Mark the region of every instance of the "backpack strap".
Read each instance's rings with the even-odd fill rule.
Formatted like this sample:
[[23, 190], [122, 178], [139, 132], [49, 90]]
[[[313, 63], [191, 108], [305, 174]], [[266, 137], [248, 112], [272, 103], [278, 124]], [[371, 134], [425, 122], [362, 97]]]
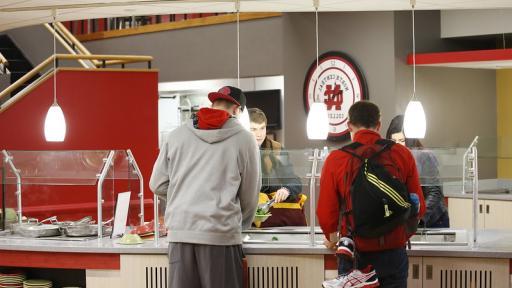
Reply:
[[386, 139], [379, 139], [374, 143], [380, 146], [382, 146], [383, 147], [368, 158], [370, 160], [376, 158], [381, 154], [386, 151], [390, 149], [395, 143], [394, 141]]
[[363, 144], [358, 142], [354, 142], [341, 148], [340, 150], [349, 154], [353, 156], [362, 161], [364, 161], [364, 158], [354, 152], [356, 149], [363, 146]]
[[[370, 160], [376, 158], [382, 153], [389, 149], [395, 144], [397, 144], [393, 141], [388, 139], [379, 139], [374, 143], [380, 146], [382, 146], [382, 148], [376, 152], [371, 156], [368, 159]], [[340, 150], [349, 154], [357, 158], [362, 161], [364, 161], [364, 158], [354, 152], [357, 149], [362, 146], [365, 146], [361, 143], [357, 142], [354, 142], [341, 148]]]

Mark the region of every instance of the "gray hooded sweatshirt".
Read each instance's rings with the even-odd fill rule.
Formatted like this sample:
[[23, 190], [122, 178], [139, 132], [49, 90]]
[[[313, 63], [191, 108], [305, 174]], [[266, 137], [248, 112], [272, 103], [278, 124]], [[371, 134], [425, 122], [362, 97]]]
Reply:
[[175, 242], [215, 245], [237, 245], [242, 243], [241, 230], [249, 228], [253, 220], [258, 202], [258, 195], [261, 184], [259, 151], [253, 135], [242, 127], [237, 119], [229, 118], [220, 129], [208, 130], [195, 129], [191, 121], [171, 132], [164, 142], [154, 166], [150, 181], [150, 189], [159, 196], [166, 196], [167, 203], [165, 215], [165, 222], [168, 229], [168, 241]]

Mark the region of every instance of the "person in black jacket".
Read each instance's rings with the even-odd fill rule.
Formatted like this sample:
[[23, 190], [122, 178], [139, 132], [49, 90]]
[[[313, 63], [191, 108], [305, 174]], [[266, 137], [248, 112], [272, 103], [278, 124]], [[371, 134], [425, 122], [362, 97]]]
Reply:
[[420, 227], [435, 228], [449, 228], [449, 218], [448, 211], [444, 202], [444, 196], [438, 168], [439, 164], [437, 159], [433, 153], [424, 149], [422, 143], [417, 139], [407, 139], [403, 132], [404, 115], [398, 115], [393, 118], [387, 131], [386, 138], [394, 141], [411, 149], [416, 162], [417, 169], [420, 176], [421, 187], [424, 195], [427, 210], [420, 222]]

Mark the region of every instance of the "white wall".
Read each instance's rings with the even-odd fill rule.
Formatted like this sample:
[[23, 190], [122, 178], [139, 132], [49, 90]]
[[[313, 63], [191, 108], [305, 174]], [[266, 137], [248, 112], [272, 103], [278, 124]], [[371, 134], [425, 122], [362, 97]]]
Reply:
[[446, 38], [497, 34], [508, 33], [512, 33], [512, 9], [497, 9], [495, 10], [449, 10], [441, 11], [441, 37]]

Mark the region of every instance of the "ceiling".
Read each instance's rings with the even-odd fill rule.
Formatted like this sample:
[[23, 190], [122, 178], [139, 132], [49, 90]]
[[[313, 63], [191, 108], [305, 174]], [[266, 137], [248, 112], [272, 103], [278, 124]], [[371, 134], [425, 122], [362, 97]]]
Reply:
[[[25, 26], [50, 22], [53, 7], [57, 9], [57, 20], [61, 21], [124, 16], [193, 13], [218, 12], [230, 12], [235, 10], [235, 0], [185, 0], [181, 1], [171, 0], [0, 0], [0, 31]], [[410, 9], [410, 0], [320, 0], [319, 11], [387, 11], [406, 10]], [[240, 12], [309, 12], [313, 10], [313, 0], [240, 0]], [[425, 10], [474, 9], [512, 8], [512, 0], [417, 0], [416, 9]]]

